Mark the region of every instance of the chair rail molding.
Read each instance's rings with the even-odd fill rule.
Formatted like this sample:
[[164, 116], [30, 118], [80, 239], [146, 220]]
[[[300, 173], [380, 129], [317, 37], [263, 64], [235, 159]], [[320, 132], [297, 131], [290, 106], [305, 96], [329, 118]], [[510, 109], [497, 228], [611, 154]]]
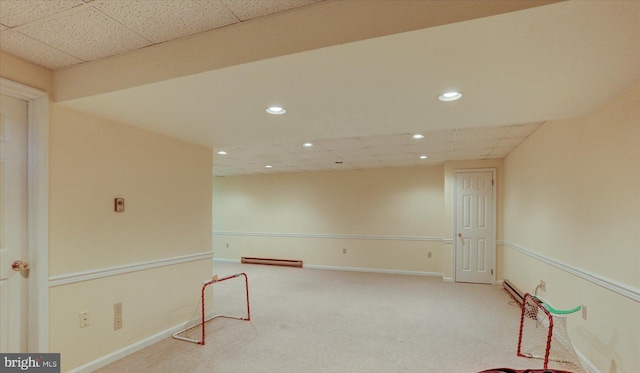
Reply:
[[559, 269], [609, 290], [632, 300], [640, 303], [640, 289], [630, 286], [575, 266], [567, 264], [552, 258], [540, 254], [512, 243], [507, 241], [499, 241], [496, 243], [501, 244], [505, 247], [515, 250], [528, 256]]
[[49, 287], [53, 287], [102, 278], [161, 267], [179, 264], [213, 258], [213, 252], [203, 252], [181, 256], [134, 263], [73, 273], [53, 276], [49, 277]]

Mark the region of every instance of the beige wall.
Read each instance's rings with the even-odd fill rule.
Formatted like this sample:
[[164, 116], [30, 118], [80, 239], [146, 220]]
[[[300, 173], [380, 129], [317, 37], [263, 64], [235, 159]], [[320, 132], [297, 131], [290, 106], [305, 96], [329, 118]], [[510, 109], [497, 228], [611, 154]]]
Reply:
[[[211, 250], [211, 150], [68, 109], [52, 104], [50, 139], [50, 276], [57, 276], [207, 252]], [[198, 284], [211, 275], [211, 260], [199, 261], [56, 287], [50, 290], [50, 350], [62, 353], [63, 369], [73, 368], [175, 326], [191, 317], [198, 300]], [[113, 306], [114, 302], [123, 302], [124, 329], [113, 332]], [[79, 329], [78, 313], [89, 311], [92, 325]], [[125, 197], [125, 213], [114, 213], [113, 207], [115, 197]]]
[[[405, 168], [242, 176], [214, 178], [213, 199], [213, 230], [240, 233], [233, 235], [215, 235], [214, 240], [215, 258], [238, 259], [242, 256], [272, 257], [286, 259], [299, 259], [310, 265], [419, 272], [441, 272], [442, 241], [406, 240], [407, 237], [442, 238], [443, 192], [443, 166]], [[266, 233], [260, 237], [249, 234]], [[427, 257], [427, 252], [432, 252], [432, 258]], [[343, 254], [342, 248], [347, 248], [347, 254]], [[381, 236], [392, 239], [380, 240]], [[341, 237], [345, 235], [362, 237]]]
[[[81, 273], [91, 275], [105, 269], [121, 270], [139, 263], [156, 263], [160, 260], [211, 252], [211, 183], [212, 149], [187, 143], [71, 110], [57, 104], [51, 104], [49, 132], [49, 272], [53, 279]], [[199, 302], [199, 284], [212, 274], [211, 259], [203, 259], [50, 287], [49, 295], [49, 351], [61, 353], [62, 371], [68, 371], [101, 358], [176, 326], [193, 317]], [[51, 92], [51, 72], [2, 53], [0, 67], [1, 77]], [[113, 331], [113, 305], [117, 302], [123, 302], [123, 329]], [[125, 197], [125, 213], [113, 212], [114, 197]], [[79, 313], [89, 311], [90, 325], [84, 328], [79, 327]]]
[[[202, 252], [210, 250], [210, 228], [211, 224], [210, 191], [204, 192], [211, 184], [211, 150], [61, 107], [53, 104], [50, 140], [50, 220], [50, 272], [55, 275]], [[120, 214], [113, 213], [114, 197], [125, 197], [125, 212]]]
[[[640, 85], [637, 85], [601, 109], [584, 117], [546, 123], [505, 159], [504, 238], [507, 245], [512, 244], [548, 258], [576, 267], [583, 271], [617, 282], [636, 291], [640, 285], [640, 165]], [[541, 279], [546, 281], [546, 296], [556, 307], [567, 308], [582, 304], [587, 305], [588, 315], [586, 322], [578, 315], [569, 316], [568, 321], [571, 338], [578, 349], [604, 373], [640, 372], [640, 338], [640, 303], [534, 259], [511, 248], [504, 247], [504, 277], [515, 282], [520, 289], [531, 292]]]
[[[244, 256], [271, 257], [303, 260], [305, 264], [364, 269], [438, 273], [448, 280], [452, 280], [454, 263], [452, 248], [453, 222], [453, 191], [456, 169], [497, 169], [498, 193], [496, 212], [497, 239], [502, 240], [503, 202], [501, 191], [503, 187], [503, 159], [478, 161], [453, 161], [438, 166], [350, 171], [222, 177], [214, 178], [214, 231], [265, 232], [269, 235], [248, 236], [236, 235], [214, 235], [214, 257], [237, 260]], [[274, 237], [274, 233], [381, 236], [396, 236], [396, 240], [352, 239], [332, 238]], [[496, 252], [497, 280], [502, 279], [503, 247], [499, 245]], [[403, 240], [401, 236], [415, 236], [437, 238], [429, 241]], [[432, 252], [432, 258], [425, 258], [428, 252]], [[342, 248], [347, 248], [347, 256], [342, 253]]]

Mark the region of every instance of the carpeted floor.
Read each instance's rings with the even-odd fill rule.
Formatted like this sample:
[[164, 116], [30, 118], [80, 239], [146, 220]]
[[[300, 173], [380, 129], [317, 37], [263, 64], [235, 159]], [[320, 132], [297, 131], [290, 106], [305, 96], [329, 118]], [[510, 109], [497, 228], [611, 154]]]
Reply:
[[207, 344], [203, 346], [169, 338], [98, 370], [102, 373], [115, 372], [230, 372], [308, 373], [315, 372], [404, 372], [471, 373], [497, 367], [523, 368], [542, 368], [541, 362], [516, 357], [520, 308], [509, 304], [511, 299], [501, 286], [443, 283], [441, 279], [430, 277], [334, 271], [238, 264], [216, 263], [213, 270], [221, 276], [241, 272], [248, 274], [251, 305], [251, 321], [217, 319], [207, 326]]

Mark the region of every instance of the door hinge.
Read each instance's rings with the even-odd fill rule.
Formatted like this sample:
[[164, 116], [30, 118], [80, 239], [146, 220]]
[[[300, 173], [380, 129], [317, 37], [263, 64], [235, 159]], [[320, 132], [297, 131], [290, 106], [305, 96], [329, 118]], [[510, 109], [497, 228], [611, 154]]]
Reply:
[[494, 186], [494, 180], [492, 178], [492, 186]]

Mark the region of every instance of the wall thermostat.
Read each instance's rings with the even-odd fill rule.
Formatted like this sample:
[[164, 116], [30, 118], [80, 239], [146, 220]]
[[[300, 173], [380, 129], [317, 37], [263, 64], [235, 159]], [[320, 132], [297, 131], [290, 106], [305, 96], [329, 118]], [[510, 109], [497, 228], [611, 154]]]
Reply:
[[114, 208], [116, 212], [124, 212], [124, 198], [115, 198], [114, 204]]

